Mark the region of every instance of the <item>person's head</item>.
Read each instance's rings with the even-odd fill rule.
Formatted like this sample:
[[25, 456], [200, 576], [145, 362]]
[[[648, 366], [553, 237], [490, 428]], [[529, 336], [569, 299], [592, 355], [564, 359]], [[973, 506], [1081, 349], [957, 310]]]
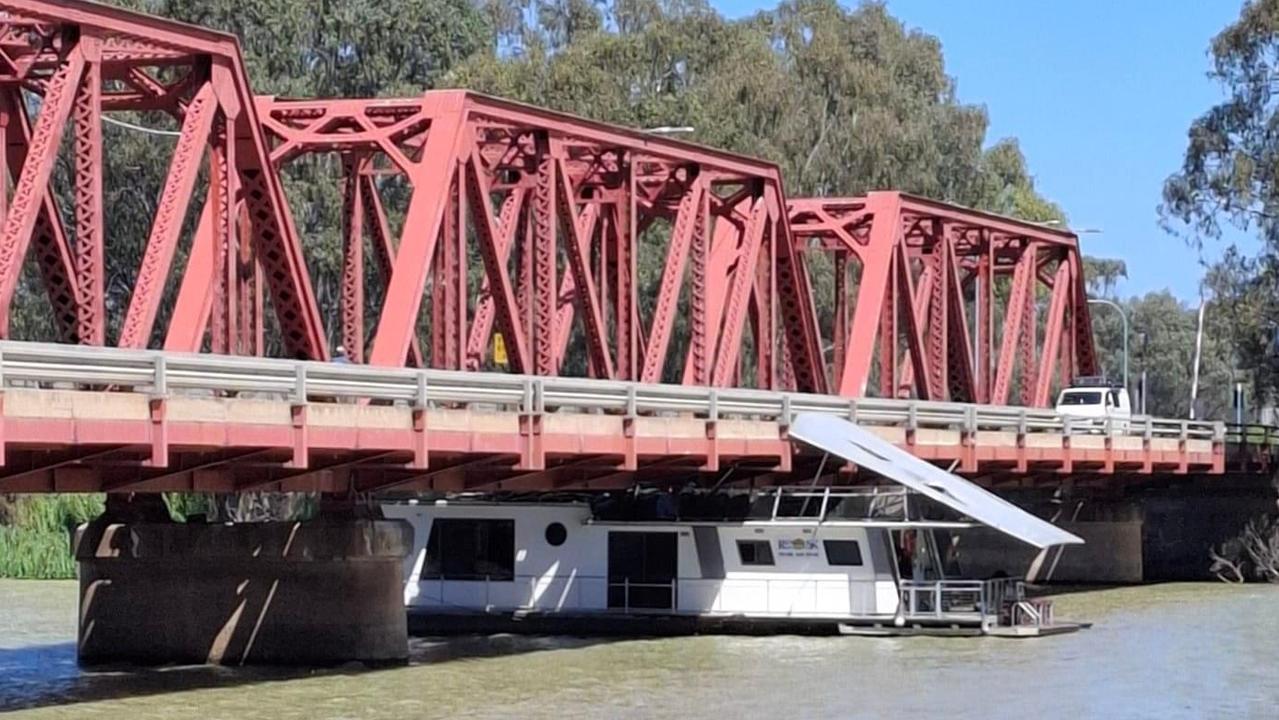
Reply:
[[346, 348], [342, 345], [338, 345], [335, 351], [336, 355], [341, 356], [346, 355]]

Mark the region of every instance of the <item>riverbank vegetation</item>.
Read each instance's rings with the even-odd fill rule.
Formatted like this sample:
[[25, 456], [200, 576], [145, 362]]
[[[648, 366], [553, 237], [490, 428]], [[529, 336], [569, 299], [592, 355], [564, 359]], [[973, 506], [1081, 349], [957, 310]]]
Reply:
[[[31, 579], [67, 579], [75, 577], [72, 543], [75, 528], [101, 515], [105, 506], [105, 496], [101, 494], [53, 494], [49, 495], [0, 495], [0, 578]], [[165, 493], [162, 498], [173, 522], [202, 521], [253, 522], [308, 519], [317, 513], [318, 503], [315, 495], [306, 493], [269, 493], [260, 492], [222, 495], [191, 493]]]
[[0, 577], [28, 579], [56, 579], [75, 577], [75, 566], [71, 551], [72, 532], [76, 526], [99, 515], [104, 508], [103, 495], [68, 495], [0, 497]]

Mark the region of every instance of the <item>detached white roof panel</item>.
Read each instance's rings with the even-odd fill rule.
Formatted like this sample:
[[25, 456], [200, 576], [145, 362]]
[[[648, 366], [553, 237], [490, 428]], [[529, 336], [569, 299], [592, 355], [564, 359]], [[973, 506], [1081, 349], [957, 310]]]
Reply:
[[1083, 544], [1083, 539], [1029, 513], [964, 479], [909, 454], [854, 423], [832, 415], [813, 413], [798, 414], [788, 431], [792, 438], [858, 465], [909, 488], [985, 525], [1039, 548], [1069, 544]]

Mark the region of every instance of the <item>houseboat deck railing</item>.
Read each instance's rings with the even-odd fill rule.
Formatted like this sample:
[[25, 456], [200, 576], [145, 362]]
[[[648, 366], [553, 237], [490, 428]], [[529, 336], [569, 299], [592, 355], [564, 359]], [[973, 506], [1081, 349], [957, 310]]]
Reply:
[[[661, 583], [575, 574], [509, 575], [501, 579], [452, 580], [424, 579], [430, 589], [417, 597], [441, 608], [488, 612], [551, 611], [568, 610], [599, 613], [686, 615], [744, 614], [762, 618], [841, 618], [849, 616], [854, 585], [863, 583], [842, 578], [680, 578]], [[1051, 605], [1025, 600], [1022, 580], [1016, 577], [982, 580], [901, 581], [901, 617], [907, 622], [962, 623], [989, 627], [1012, 624], [1044, 626], [1052, 623]], [[849, 600], [849, 608], [827, 610], [805, 607], [795, 599], [835, 598], [841, 594]], [[759, 600], [752, 608], [724, 607], [724, 590], [751, 595]], [[705, 598], [711, 601], [696, 608], [680, 608], [680, 598]], [[651, 600], [655, 591], [670, 604], [638, 601], [637, 596], [646, 592]]]
[[917, 620], [943, 621], [950, 619], [979, 620], [984, 626], [997, 625], [1027, 625], [1044, 626], [1052, 623], [1051, 605], [1047, 603], [1036, 603], [1026, 600], [1023, 580], [1019, 578], [997, 578], [985, 580], [964, 580], [952, 579], [917, 581], [909, 580], [900, 582], [902, 613], [906, 621]]
[[799, 412], [831, 413], [867, 425], [956, 429], [965, 431], [998, 430], [1025, 433], [1092, 434], [1100, 432], [1116, 435], [1223, 441], [1224, 423], [1140, 417], [1098, 424], [1062, 416], [1050, 409], [875, 398], [857, 398], [772, 391], [655, 384], [563, 377], [559, 378], [485, 372], [480, 382], [474, 372], [418, 369], [21, 342], [4, 341], [0, 343], [0, 387], [43, 387], [96, 390], [118, 388], [155, 395], [233, 396], [284, 400], [295, 403], [357, 399], [375, 403], [508, 410], [534, 414], [548, 412], [612, 412], [629, 416], [683, 414], [713, 419], [737, 417], [788, 422]]
[[[773, 489], [770, 521], [812, 520], [825, 521], [832, 506], [832, 501], [853, 500], [869, 500], [864, 518], [877, 517], [874, 512], [884, 509], [882, 504], [886, 501], [895, 501], [901, 504], [896, 509], [895, 515], [908, 520], [908, 508], [907, 497], [912, 493], [908, 488], [897, 486], [869, 486], [811, 488], [802, 486], [780, 487]], [[789, 514], [789, 508], [784, 505], [785, 500], [802, 500], [798, 514]], [[809, 516], [808, 509], [813, 508], [814, 513]], [[839, 516], [845, 519], [857, 519], [847, 516]]]

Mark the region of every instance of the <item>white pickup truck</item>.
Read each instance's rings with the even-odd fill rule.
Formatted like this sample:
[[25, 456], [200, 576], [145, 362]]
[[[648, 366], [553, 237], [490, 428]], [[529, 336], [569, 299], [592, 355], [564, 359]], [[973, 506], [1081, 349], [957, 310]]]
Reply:
[[1132, 415], [1130, 400], [1126, 389], [1103, 378], [1078, 377], [1073, 385], [1062, 390], [1056, 404], [1056, 410], [1059, 415], [1070, 417], [1074, 422], [1077, 418], [1087, 424], [1103, 428], [1108, 420], [1112, 420], [1111, 425], [1117, 429], [1126, 428]]

